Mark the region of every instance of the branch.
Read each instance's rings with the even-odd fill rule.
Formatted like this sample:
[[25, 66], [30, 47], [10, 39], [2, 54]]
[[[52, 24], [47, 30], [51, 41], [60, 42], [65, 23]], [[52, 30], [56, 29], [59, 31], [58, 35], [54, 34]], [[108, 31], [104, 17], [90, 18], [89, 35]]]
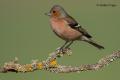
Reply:
[[116, 51], [118, 52], [113, 52], [113, 53], [100, 59], [97, 63], [93, 64], [87, 64], [81, 65], [77, 67], [67, 66], [60, 66], [56, 68], [50, 69], [50, 71], [60, 73], [64, 73], [77, 72], [87, 71], [94, 70], [92, 71], [98, 70], [108, 65], [112, 62], [119, 58], [120, 58], [120, 51]]
[[56, 59], [59, 57], [60, 57], [66, 54], [67, 53], [69, 55], [71, 55], [71, 50], [69, 49], [64, 49], [62, 52], [58, 50], [55, 50], [57, 51], [51, 53], [48, 58], [44, 61], [33, 60], [31, 64], [27, 64], [23, 65], [18, 63], [18, 58], [15, 58], [15, 60], [4, 63], [4, 64], [1, 68], [0, 66], [0, 71], [1, 73], [14, 72], [32, 72], [36, 70], [46, 70], [52, 72], [59, 73], [63, 73], [78, 72], [87, 71], [91, 70], [94, 71], [102, 68], [106, 66], [117, 59], [120, 58], [120, 51], [113, 52], [113, 53], [100, 59], [97, 63], [93, 64], [85, 64], [78, 66], [75, 67], [69, 66], [60, 65], [58, 64]]

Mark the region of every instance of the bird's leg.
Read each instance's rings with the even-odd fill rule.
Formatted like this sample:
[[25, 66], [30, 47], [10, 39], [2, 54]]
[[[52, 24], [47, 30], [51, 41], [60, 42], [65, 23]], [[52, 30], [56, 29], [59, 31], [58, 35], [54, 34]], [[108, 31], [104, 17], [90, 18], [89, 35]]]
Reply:
[[60, 49], [64, 49], [65, 45], [70, 41], [66, 41], [60, 48]]
[[62, 50], [62, 54], [64, 54], [71, 55], [72, 53], [71, 49], [69, 48], [70, 46], [73, 42], [74, 41], [69, 41], [68, 45], [65, 46]]
[[70, 41], [66, 41], [61, 47], [56, 50], [59, 50], [60, 53], [64, 53], [64, 51], [65, 47], [64, 49], [65, 45]]
[[69, 48], [70, 46], [73, 42], [74, 41], [72, 41], [64, 48], [67, 49], [71, 49]]

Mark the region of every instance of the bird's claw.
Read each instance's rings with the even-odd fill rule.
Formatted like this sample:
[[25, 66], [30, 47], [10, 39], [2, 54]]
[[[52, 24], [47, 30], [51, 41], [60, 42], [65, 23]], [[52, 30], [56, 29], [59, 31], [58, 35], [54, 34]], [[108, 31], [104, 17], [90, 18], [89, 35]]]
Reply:
[[58, 52], [58, 57], [60, 57], [64, 55], [65, 54], [69, 55], [69, 57], [72, 53], [71, 49], [69, 48], [57, 48], [56, 52], [57, 50]]

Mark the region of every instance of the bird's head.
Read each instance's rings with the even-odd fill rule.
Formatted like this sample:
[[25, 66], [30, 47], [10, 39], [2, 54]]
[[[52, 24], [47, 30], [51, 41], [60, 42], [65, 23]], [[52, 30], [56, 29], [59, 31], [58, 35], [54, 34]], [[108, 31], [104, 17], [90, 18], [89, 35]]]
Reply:
[[63, 18], [67, 16], [68, 15], [66, 11], [59, 5], [54, 5], [51, 9], [49, 13], [44, 13], [47, 15], [51, 17], [58, 18]]

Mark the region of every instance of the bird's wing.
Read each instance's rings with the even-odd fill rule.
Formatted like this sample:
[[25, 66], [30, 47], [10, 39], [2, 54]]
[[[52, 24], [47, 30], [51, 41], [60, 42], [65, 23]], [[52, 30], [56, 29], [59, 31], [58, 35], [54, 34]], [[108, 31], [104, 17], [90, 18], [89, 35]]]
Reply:
[[70, 16], [64, 18], [67, 22], [70, 27], [74, 29], [79, 31], [80, 32], [85, 36], [89, 38], [93, 38], [92, 37], [84, 28], [81, 28], [83, 27], [76, 22], [78, 21], [74, 21], [76, 20]]

